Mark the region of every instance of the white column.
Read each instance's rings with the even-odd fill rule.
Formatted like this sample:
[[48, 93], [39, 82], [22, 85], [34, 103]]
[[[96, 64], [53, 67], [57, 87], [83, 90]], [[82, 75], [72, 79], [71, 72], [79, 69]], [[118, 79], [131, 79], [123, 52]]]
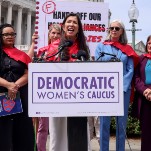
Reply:
[[19, 6], [18, 8], [18, 12], [17, 25], [17, 32], [16, 43], [17, 45], [21, 45], [21, 32], [22, 18], [22, 10], [23, 8]]
[[0, 0], [0, 26], [1, 24], [1, 10], [2, 2], [4, 1]]
[[29, 8], [27, 16], [27, 37], [26, 35], [27, 39], [27, 45], [30, 46], [31, 42], [31, 10]]
[[13, 5], [10, 1], [8, 7], [7, 19], [7, 23], [11, 24], [12, 22], [12, 9]]
[[99, 2], [104, 2], [104, 0], [90, 0], [88, 1]]

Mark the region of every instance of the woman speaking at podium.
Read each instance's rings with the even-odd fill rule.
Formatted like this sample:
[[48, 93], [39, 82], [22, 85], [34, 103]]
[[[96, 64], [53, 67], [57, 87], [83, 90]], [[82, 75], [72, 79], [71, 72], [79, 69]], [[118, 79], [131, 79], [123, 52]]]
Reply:
[[[116, 151], [125, 151], [125, 141], [126, 129], [128, 112], [131, 90], [131, 83], [134, 71], [134, 67], [137, 62], [137, 55], [131, 46], [127, 45], [127, 38], [125, 28], [123, 23], [119, 20], [115, 20], [110, 23], [108, 31], [106, 40], [102, 43], [99, 43], [96, 49], [95, 54], [95, 60], [102, 61], [119, 61], [123, 62], [123, 80], [124, 87], [123, 85], [124, 93], [124, 116], [117, 116], [116, 119]], [[100, 151], [109, 151], [109, 147], [110, 129], [110, 125], [111, 117], [107, 116], [105, 117], [100, 117]]]
[[[87, 117], [50, 117], [49, 120], [49, 130], [50, 136], [49, 151], [86, 151], [88, 150], [87, 123]], [[55, 45], [58, 49], [55, 48], [56, 52], [56, 54], [59, 50], [60, 52], [57, 58], [55, 56], [52, 60], [51, 53], [47, 58], [47, 54], [41, 53], [45, 51], [43, 51], [38, 53], [40, 57], [40, 59], [43, 54], [43, 59], [46, 59], [50, 58], [52, 62], [53, 61], [64, 61], [73, 62], [77, 60], [77, 56], [78, 52], [84, 53], [85, 58], [83, 59], [88, 60], [89, 58], [89, 49], [87, 45], [86, 46], [86, 41], [84, 33], [82, 28], [82, 24], [80, 19], [78, 15], [73, 13], [67, 15], [63, 21], [62, 26], [61, 38], [60, 39], [58, 45]], [[33, 39], [33, 44], [28, 52], [29, 56], [33, 57], [34, 37]], [[67, 47], [66, 48], [66, 44], [69, 45], [73, 44], [71, 45], [73, 46]], [[45, 50], [45, 47], [44, 49], [42, 48], [41, 50]]]
[[[49, 122], [50, 142], [49, 151], [87, 151], [88, 146], [87, 139], [87, 117], [67, 117], [69, 118], [63, 117], [57, 117], [53, 118], [49, 118]], [[79, 50], [81, 50], [85, 51], [86, 55], [86, 60], [90, 59], [89, 58], [89, 50], [87, 44], [86, 46], [86, 42], [83, 30], [81, 21], [78, 15], [77, 15], [73, 13], [67, 15], [63, 21], [62, 26], [62, 31], [60, 43], [59, 48], [66, 40], [71, 40], [73, 43], [71, 47], [65, 47], [62, 51], [62, 53], [60, 53], [58, 61], [67, 61], [71, 62], [76, 61], [76, 58], [72, 58], [72, 55], [77, 54]]]

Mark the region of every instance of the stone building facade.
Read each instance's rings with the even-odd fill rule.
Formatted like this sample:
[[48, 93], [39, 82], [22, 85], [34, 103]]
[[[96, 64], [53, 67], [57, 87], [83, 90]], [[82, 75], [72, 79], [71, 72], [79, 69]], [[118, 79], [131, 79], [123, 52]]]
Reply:
[[16, 31], [17, 35], [16, 39], [16, 43], [15, 43], [19, 48], [25, 50], [23, 49], [28, 49], [28, 45], [30, 45], [31, 41], [31, 36], [34, 31], [35, 17], [35, 0], [0, 0], [0, 24], [7, 23], [9, 23], [13, 25]]

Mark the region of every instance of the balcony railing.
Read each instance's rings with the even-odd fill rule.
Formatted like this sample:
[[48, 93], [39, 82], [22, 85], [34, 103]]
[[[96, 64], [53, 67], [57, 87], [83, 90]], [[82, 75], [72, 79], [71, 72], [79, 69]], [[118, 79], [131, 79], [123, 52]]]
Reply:
[[29, 48], [29, 46], [27, 45], [15, 45], [16, 48], [25, 52], [27, 52]]

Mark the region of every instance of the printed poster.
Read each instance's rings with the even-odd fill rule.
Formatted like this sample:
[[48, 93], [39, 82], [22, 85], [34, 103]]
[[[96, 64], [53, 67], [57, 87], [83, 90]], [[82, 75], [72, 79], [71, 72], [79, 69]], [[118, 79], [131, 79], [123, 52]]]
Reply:
[[74, 62], [70, 63], [60, 62], [53, 63], [29, 63], [29, 80], [28, 84], [29, 88], [29, 116], [34, 117], [56, 117], [79, 116], [121, 116], [124, 114], [123, 103], [123, 66], [122, 62]]
[[91, 54], [91, 56], [94, 56], [94, 52], [96, 47], [98, 43], [104, 41], [105, 38], [108, 25], [108, 3], [99, 2], [79, 1], [67, 1], [59, 0], [61, 1], [49, 0], [38, 0], [40, 1], [36, 1], [36, 20], [35, 31], [38, 33], [39, 37], [37, 41], [36, 51], [40, 50], [38, 49], [40, 48], [48, 45], [48, 31], [50, 26], [54, 23], [56, 23], [61, 24], [66, 15], [72, 12], [78, 14], [82, 22], [83, 28], [86, 38], [87, 43], [89, 47]]

